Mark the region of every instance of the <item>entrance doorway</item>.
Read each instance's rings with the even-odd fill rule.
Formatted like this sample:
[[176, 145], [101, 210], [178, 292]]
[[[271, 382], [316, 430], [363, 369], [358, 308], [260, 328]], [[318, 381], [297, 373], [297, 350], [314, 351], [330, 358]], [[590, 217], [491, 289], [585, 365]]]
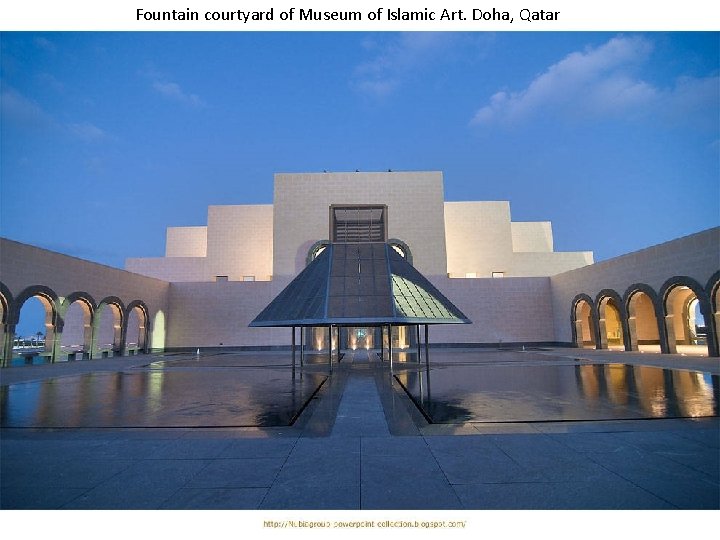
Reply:
[[369, 350], [375, 348], [375, 334], [376, 328], [368, 327], [348, 327], [345, 348], [351, 350], [364, 349]]

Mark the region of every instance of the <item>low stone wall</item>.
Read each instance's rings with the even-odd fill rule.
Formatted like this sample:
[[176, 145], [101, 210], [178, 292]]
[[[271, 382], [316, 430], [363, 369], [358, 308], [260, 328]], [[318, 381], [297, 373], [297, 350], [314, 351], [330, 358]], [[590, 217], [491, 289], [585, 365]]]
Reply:
[[593, 315], [597, 320], [599, 316], [599, 302], [602, 298], [616, 296], [620, 301], [620, 311], [623, 316], [628, 317], [627, 301], [633, 292], [640, 289], [656, 299], [655, 307], [662, 335], [664, 318], [671, 315], [666, 302], [670, 292], [676, 285], [690, 288], [698, 297], [708, 330], [710, 354], [717, 354], [718, 273], [720, 265], [720, 228], [714, 228], [588, 266], [555, 275], [550, 278], [555, 335], [555, 340], [561, 342], [574, 342], [572, 315], [574, 301], [582, 294], [593, 304]]
[[[23, 303], [30, 297], [38, 296], [51, 312], [46, 322], [47, 337], [45, 346], [52, 359], [57, 359], [60, 354], [61, 338], [65, 323], [64, 316], [74, 301], [80, 300], [89, 318], [83, 323], [97, 332], [99, 321], [94, 317], [100, 307], [111, 306], [116, 315], [114, 350], [110, 353], [126, 354], [137, 349], [164, 348], [164, 327], [168, 314], [168, 299], [169, 283], [6, 239], [0, 239], [0, 285], [1, 289], [3, 362], [10, 357], [15, 329]], [[128, 319], [133, 311], [141, 314], [140, 326], [144, 333], [131, 349], [126, 348], [125, 337]], [[86, 350], [87, 355], [100, 354], [99, 346], [94, 346], [94, 350]], [[88, 335], [87, 343], [94, 343]]]

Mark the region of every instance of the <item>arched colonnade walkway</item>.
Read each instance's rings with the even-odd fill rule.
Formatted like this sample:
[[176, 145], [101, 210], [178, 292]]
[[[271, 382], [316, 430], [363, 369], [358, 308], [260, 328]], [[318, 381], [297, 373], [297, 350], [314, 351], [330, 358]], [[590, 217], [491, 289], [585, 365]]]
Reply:
[[658, 351], [664, 353], [677, 353], [685, 351], [701, 352], [714, 357], [720, 356], [717, 330], [720, 326], [720, 272], [716, 272], [704, 285], [687, 276], [675, 276], [667, 280], [658, 291], [643, 283], [632, 284], [622, 294], [612, 289], [603, 289], [593, 297], [582, 292], [573, 298], [571, 309], [571, 326], [573, 343], [578, 347], [601, 349], [615, 349], [629, 351]]
[[[24, 359], [25, 363], [33, 363], [33, 359], [38, 356], [50, 363], [69, 360], [90, 359], [146, 353], [150, 350], [150, 311], [142, 300], [134, 299], [127, 303], [116, 296], [108, 296], [97, 301], [87, 292], [74, 292], [66, 297], [61, 297], [51, 288], [41, 285], [26, 286], [15, 298], [6, 286], [0, 282], [0, 342], [2, 346], [0, 364], [4, 368], [11, 365], [13, 357]], [[29, 347], [22, 347], [21, 336], [16, 336], [16, 330], [24, 304], [33, 297], [40, 301], [44, 309], [44, 339], [39, 339]], [[158, 310], [154, 322], [154, 333], [160, 347], [164, 346], [164, 314]]]

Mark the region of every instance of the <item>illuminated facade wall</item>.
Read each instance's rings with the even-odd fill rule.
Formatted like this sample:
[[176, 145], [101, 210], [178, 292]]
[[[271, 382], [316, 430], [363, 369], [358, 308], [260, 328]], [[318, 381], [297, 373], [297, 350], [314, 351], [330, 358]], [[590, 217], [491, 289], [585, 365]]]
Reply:
[[[717, 332], [720, 308], [720, 228], [714, 228], [605, 261], [549, 277], [551, 283], [556, 340], [562, 342], [575, 342], [574, 325], [567, 322], [573, 319], [574, 307], [581, 298], [593, 305], [592, 319], [600, 322], [603, 314], [600, 308], [609, 297], [618, 308], [622, 324], [623, 346], [626, 350], [636, 350], [638, 345], [660, 341], [662, 352], [676, 352], [676, 345], [699, 344], [691, 334], [698, 329], [688, 326], [687, 303], [696, 297], [701, 305], [706, 335], [703, 339], [710, 355], [717, 355], [720, 350]], [[595, 331], [603, 347], [602, 325]]]
[[276, 278], [294, 277], [304, 268], [308, 251], [315, 242], [328, 239], [328, 210], [331, 204], [382, 204], [388, 207], [388, 238], [400, 239], [411, 249], [414, 266], [426, 276], [448, 276], [452, 278], [515, 277], [548, 276], [592, 263], [592, 252], [553, 252], [552, 227], [549, 222], [511, 222], [509, 202], [444, 202], [442, 172], [401, 172], [353, 173], [332, 173], [275, 174], [274, 205], [234, 205], [209, 207], [207, 227], [168, 227], [166, 256], [159, 258], [127, 259], [127, 270], [173, 282], [217, 281], [226, 277], [228, 281], [266, 281]]
[[168, 227], [166, 235], [166, 257], [189, 257], [198, 258], [207, 256], [207, 226], [200, 226], [198, 227]]
[[164, 281], [139, 275], [5, 239], [0, 239], [0, 338], [3, 366], [9, 361], [20, 311], [26, 300], [34, 297], [39, 299], [46, 310], [45, 329], [45, 352], [56, 361], [68, 360], [68, 355], [76, 354], [80, 358], [95, 358], [155, 349], [163, 350], [166, 345], [166, 322], [170, 284]]
[[[276, 174], [273, 206], [214, 206], [209, 209], [207, 227], [169, 228], [166, 257], [151, 259], [129, 259], [128, 270], [172, 281], [170, 296], [171, 317], [168, 322], [168, 342], [175, 347], [287, 345], [287, 330], [249, 329], [247, 325], [305, 266], [309, 250], [317, 242], [329, 239], [329, 207], [333, 204], [387, 204], [388, 238], [400, 240], [411, 249], [413, 264], [476, 323], [470, 326], [433, 328], [433, 341], [450, 343], [551, 342], [555, 339], [551, 313], [551, 290], [548, 275], [593, 263], [591, 252], [555, 253], [550, 222], [511, 222], [509, 202], [445, 202], [442, 172], [409, 172]], [[504, 280], [490, 279], [494, 273], [504, 276]], [[257, 283], [242, 282], [251, 275]]]
[[171, 282], [241, 281], [270, 281], [272, 274], [273, 248], [273, 205], [224, 205], [208, 207], [208, 225], [199, 227], [171, 227], [167, 229], [165, 257], [127, 259], [126, 270]]
[[448, 258], [447, 269], [450, 278], [489, 277], [501, 274], [505, 277], [528, 277], [547, 276], [593, 263], [592, 252], [554, 252], [551, 223], [547, 222], [511, 222], [509, 201], [491, 202], [446, 202], [444, 206]]
[[[97, 307], [105, 297], [118, 297], [118, 305], [127, 307], [133, 300], [142, 300], [149, 310], [147, 326], [151, 348], [159, 344], [169, 347], [287, 347], [291, 333], [286, 329], [247, 328], [249, 323], [305, 266], [309, 250], [316, 242], [328, 239], [329, 204], [388, 204], [388, 237], [402, 241], [411, 251], [414, 265], [452, 302], [473, 321], [472, 325], [433, 326], [430, 341], [445, 344], [574, 343], [578, 326], [585, 346], [601, 346], [613, 336], [598, 336], [601, 327], [598, 307], [612, 298], [619, 308], [625, 348], [658, 343], [668, 352], [688, 339], [679, 323], [693, 290], [702, 298], [714, 350], [718, 349], [716, 328], [720, 319], [720, 229], [716, 228], [593, 265], [591, 252], [554, 253], [551, 224], [547, 222], [512, 222], [508, 202], [444, 202], [442, 173], [381, 173], [276, 174], [274, 205], [230, 205], [209, 207], [207, 226], [168, 228], [165, 257], [127, 260], [127, 272], [4, 240], [1, 272], [3, 335], [7, 335], [8, 305], [28, 287], [47, 286], [62, 298], [79, 291], [92, 296]], [[82, 340], [82, 311], [75, 307], [66, 321], [78, 334], [64, 336], [69, 343]], [[586, 306], [579, 322], [575, 320], [573, 305]], [[677, 337], [670, 341], [663, 328], [665, 323]], [[503, 279], [491, 278], [494, 272], [502, 272]]]

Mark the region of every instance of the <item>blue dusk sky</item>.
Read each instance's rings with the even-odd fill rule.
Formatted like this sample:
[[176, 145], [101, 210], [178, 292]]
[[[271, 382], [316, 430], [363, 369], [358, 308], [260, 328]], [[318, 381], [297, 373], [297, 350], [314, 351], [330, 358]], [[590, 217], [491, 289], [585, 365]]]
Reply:
[[446, 200], [509, 200], [514, 221], [552, 220], [556, 251], [593, 250], [598, 261], [712, 227], [720, 222], [719, 165], [719, 33], [710, 33], [242, 33], [9, 33], [1, 34], [0, 234], [5, 237], [120, 268], [128, 257], [163, 256], [166, 226], [205, 225], [208, 205], [271, 203], [275, 172], [418, 170], [443, 170]]

